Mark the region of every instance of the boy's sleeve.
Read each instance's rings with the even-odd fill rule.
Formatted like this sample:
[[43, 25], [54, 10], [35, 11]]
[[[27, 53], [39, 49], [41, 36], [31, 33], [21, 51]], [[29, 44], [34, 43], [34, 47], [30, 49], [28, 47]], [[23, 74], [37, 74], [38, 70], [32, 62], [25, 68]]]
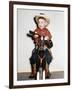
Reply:
[[46, 33], [49, 38], [50, 41], [52, 37], [52, 36], [50, 32], [48, 30], [47, 33]]
[[[37, 43], [39, 42], [39, 37], [35, 38], [34, 37], [34, 42]], [[33, 31], [38, 34], [38, 30], [36, 29]]]
[[36, 29], [33, 31], [36, 33], [38, 33], [38, 30]]

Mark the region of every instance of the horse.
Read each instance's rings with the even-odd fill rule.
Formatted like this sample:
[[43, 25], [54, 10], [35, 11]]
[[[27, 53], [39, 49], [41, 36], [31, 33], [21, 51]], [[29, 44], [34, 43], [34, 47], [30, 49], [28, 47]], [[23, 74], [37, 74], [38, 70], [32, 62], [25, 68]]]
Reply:
[[[47, 45], [48, 48], [50, 48], [54, 45], [53, 44], [51, 40], [49, 42], [43, 39], [46, 37], [42, 36], [38, 36], [40, 37], [40, 40], [37, 45], [36, 41], [35, 43], [34, 41], [35, 45], [35, 49], [37, 52], [36, 53], [37, 57], [36, 64], [36, 73], [35, 78], [36, 80], [40, 80], [45, 79], [45, 73], [46, 63], [45, 56], [46, 58], [44, 47], [44, 45]], [[33, 39], [35, 38], [33, 36], [36, 34], [32, 31], [29, 31], [29, 35], [28, 33], [27, 36], [32, 38]]]

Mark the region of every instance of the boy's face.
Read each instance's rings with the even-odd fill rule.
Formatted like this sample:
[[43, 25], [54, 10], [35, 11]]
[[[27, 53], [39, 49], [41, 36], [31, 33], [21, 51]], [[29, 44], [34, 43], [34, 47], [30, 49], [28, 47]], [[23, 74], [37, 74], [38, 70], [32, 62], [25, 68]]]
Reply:
[[44, 19], [40, 18], [38, 21], [38, 27], [41, 29], [45, 28], [47, 24], [47, 21]]

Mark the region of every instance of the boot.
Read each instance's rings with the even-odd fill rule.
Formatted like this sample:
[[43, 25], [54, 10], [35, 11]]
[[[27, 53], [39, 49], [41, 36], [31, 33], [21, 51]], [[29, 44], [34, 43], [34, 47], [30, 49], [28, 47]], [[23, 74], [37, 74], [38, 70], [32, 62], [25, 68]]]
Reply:
[[32, 64], [34, 65], [31, 65], [31, 76], [30, 74], [29, 78], [35, 78], [36, 74], [36, 64]]
[[50, 78], [51, 74], [49, 70], [49, 65], [46, 63], [45, 75], [46, 80], [48, 78]]

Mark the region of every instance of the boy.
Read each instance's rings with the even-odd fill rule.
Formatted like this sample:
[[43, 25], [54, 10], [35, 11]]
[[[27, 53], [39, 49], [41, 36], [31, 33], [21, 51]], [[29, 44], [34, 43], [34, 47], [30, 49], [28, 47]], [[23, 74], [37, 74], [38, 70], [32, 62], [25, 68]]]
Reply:
[[[34, 18], [37, 25], [37, 28], [33, 31], [35, 32], [34, 39], [35, 45], [38, 45], [41, 38], [42, 40], [44, 36], [44, 40], [48, 41], [51, 40], [52, 36], [48, 29], [45, 27], [47, 27], [49, 23], [49, 19], [43, 14], [38, 15], [40, 16], [35, 16], [35, 18]], [[49, 73], [50, 75], [49, 70], [49, 65], [52, 59], [52, 55], [51, 50], [46, 46], [48, 45], [44, 45], [44, 47], [46, 58], [45, 56], [46, 62], [46, 68], [45, 73], [46, 71], [46, 77], [49, 77]], [[32, 53], [32, 55], [30, 59], [32, 70], [31, 76], [29, 77], [35, 77], [36, 73], [36, 61], [38, 58], [38, 56], [36, 52], [38, 51], [34, 49]], [[42, 38], [39, 37], [40, 35], [41, 37]], [[50, 56], [48, 56], [49, 53]]]

